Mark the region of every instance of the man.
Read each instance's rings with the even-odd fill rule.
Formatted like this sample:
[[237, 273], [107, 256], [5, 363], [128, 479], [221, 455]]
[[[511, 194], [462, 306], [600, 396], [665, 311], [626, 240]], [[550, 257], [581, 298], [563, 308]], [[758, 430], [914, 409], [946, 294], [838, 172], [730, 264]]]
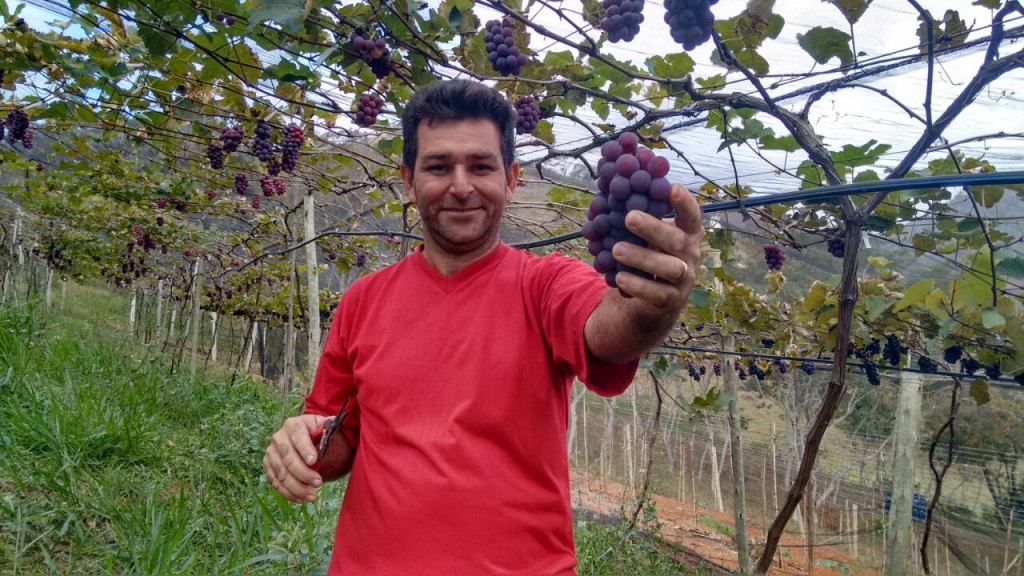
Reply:
[[[627, 227], [649, 241], [650, 249], [619, 242], [613, 253], [620, 262], [655, 275], [655, 281], [622, 272], [615, 278], [620, 290], [610, 289], [589, 265], [557, 254], [541, 257], [508, 247], [499, 240], [500, 220], [515, 188], [519, 167], [514, 155], [515, 111], [499, 92], [473, 81], [446, 81], [420, 88], [403, 113], [403, 177], [408, 195], [421, 213], [424, 241], [420, 250], [395, 264], [359, 280], [346, 291], [336, 312], [304, 414], [287, 420], [269, 444], [263, 461], [270, 483], [291, 502], [313, 501], [321, 483], [351, 473], [337, 528], [329, 575], [573, 575], [575, 565], [566, 448], [569, 390], [574, 375], [602, 396], [619, 394], [629, 386], [641, 355], [662, 341], [677, 320], [694, 282], [703, 232], [699, 207], [689, 193], [676, 184], [670, 194], [676, 220], [666, 222], [636, 211], [627, 216]], [[352, 411], [321, 461], [311, 438], [348, 398]]]

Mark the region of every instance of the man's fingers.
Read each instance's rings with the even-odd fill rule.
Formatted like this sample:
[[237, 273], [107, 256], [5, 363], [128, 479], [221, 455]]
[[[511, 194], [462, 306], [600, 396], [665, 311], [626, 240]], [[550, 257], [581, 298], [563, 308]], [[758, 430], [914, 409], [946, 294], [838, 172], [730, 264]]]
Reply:
[[690, 235], [698, 235], [703, 238], [704, 232], [702, 213], [701, 209], [695, 198], [686, 188], [679, 184], [673, 184], [670, 193], [669, 201], [675, 213], [675, 223], [677, 228]]
[[312, 501], [316, 496], [316, 489], [322, 482], [322, 477], [309, 466], [316, 461], [316, 452], [310, 439], [310, 433], [315, 430], [318, 422], [322, 422], [324, 417], [305, 415], [288, 419], [282, 427], [273, 436], [265, 454], [263, 463], [269, 483], [287, 499], [294, 502]]

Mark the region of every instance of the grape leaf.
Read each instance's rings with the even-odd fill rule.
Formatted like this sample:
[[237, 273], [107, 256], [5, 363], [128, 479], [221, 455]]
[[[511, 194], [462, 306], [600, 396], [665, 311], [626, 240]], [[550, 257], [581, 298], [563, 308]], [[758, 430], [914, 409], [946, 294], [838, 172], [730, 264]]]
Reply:
[[823, 0], [835, 6], [840, 10], [847, 21], [852, 24], [856, 23], [861, 17], [870, 5], [873, 0]]
[[996, 266], [996, 270], [998, 274], [1009, 276], [1015, 278], [1024, 278], [1024, 258], [1018, 257], [1014, 257], [1004, 259], [998, 262]]
[[1003, 0], [975, 0], [972, 5], [979, 6], [995, 10], [1000, 8]]
[[260, 23], [268, 21], [273, 21], [291, 32], [298, 32], [301, 27], [301, 21], [304, 10], [304, 0], [263, 0], [261, 7], [253, 10], [249, 17], [250, 26], [254, 27]]
[[657, 55], [647, 59], [646, 62], [647, 69], [653, 74], [665, 78], [681, 78], [694, 71], [695, 62], [685, 51], [672, 54], [668, 54], [664, 56]]
[[985, 328], [990, 329], [1006, 325], [1006, 318], [993, 307], [987, 307], [982, 310], [981, 316], [982, 318], [982, 323]]
[[797, 34], [798, 44], [820, 64], [825, 64], [835, 57], [839, 58], [843, 66], [848, 66], [854, 62], [854, 56], [850, 44], [851, 36], [840, 30], [829, 27], [814, 27], [805, 34]]

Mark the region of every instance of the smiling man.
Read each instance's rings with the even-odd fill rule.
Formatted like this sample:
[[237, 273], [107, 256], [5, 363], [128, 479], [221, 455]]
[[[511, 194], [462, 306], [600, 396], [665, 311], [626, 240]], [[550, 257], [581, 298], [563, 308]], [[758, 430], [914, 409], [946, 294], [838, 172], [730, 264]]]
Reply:
[[[574, 575], [575, 566], [566, 446], [569, 392], [574, 376], [600, 395], [620, 394], [631, 384], [640, 356], [661, 341], [676, 321], [694, 284], [703, 231], [699, 207], [685, 188], [675, 185], [670, 196], [676, 219], [662, 221], [635, 211], [626, 216], [629, 229], [649, 242], [648, 249], [620, 242], [613, 250], [618, 261], [656, 276], [656, 281], [621, 272], [612, 290], [588, 264], [557, 254], [540, 257], [501, 243], [499, 222], [515, 188], [519, 167], [514, 157], [515, 110], [499, 92], [473, 81], [444, 81], [420, 89], [404, 110], [402, 175], [409, 197], [421, 213], [424, 241], [417, 252], [352, 284], [339, 304], [303, 414], [287, 420], [273, 436], [263, 460], [269, 481], [283, 495], [294, 502], [313, 501], [321, 484], [351, 473], [338, 522], [328, 575]], [[320, 460], [312, 438], [347, 400], [351, 413]]]

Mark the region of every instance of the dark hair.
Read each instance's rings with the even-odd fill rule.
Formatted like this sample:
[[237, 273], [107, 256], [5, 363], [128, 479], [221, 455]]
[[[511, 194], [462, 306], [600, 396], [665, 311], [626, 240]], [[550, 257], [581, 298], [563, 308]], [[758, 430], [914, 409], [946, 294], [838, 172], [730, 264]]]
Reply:
[[446, 120], [455, 119], [490, 119], [496, 123], [501, 135], [502, 159], [507, 170], [514, 160], [514, 147], [516, 114], [513, 106], [499, 91], [478, 82], [467, 80], [439, 80], [417, 90], [406, 106], [402, 116], [403, 132], [403, 161], [413, 172], [418, 148], [417, 132], [421, 121], [436, 119]]

